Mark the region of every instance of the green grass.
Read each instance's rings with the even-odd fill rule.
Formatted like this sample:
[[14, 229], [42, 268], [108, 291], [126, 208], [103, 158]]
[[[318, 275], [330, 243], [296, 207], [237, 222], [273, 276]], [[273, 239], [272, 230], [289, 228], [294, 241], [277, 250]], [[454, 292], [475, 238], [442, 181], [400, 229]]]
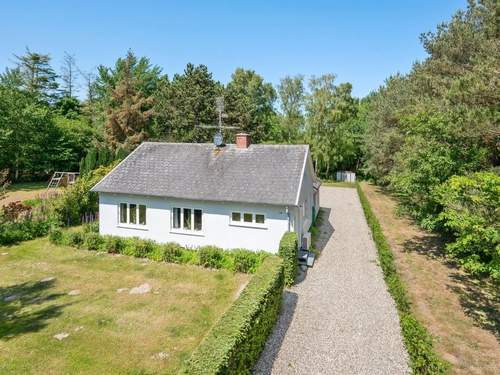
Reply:
[[39, 181], [41, 182], [33, 182], [15, 183], [8, 186], [7, 191], [9, 192], [26, 191], [30, 191], [43, 189], [47, 188], [48, 182], [44, 181]]
[[[50, 244], [46, 237], [10, 247], [0, 247], [0, 261], [0, 373], [16, 374], [81, 373], [125, 374], [176, 373], [207, 332], [234, 300], [238, 291], [249, 276], [222, 270], [210, 270], [199, 267], [152, 262], [125, 256], [115, 256]], [[131, 288], [147, 282], [153, 287], [152, 292], [140, 295], [130, 295], [127, 291], [117, 294], [117, 288]], [[52, 336], [62, 332], [70, 333], [68, 337], [60, 342]], [[70, 297], [67, 292], [80, 289], [80, 295]], [[5, 298], [15, 295], [19, 296], [17, 300], [5, 302]], [[45, 277], [55, 277], [54, 281], [40, 282]], [[161, 352], [166, 353], [166, 358], [161, 359], [156, 355]]]
[[412, 311], [406, 288], [397, 271], [392, 251], [384, 235], [379, 222], [372, 210], [370, 204], [363, 191], [360, 184], [358, 182], [357, 189], [361, 204], [374, 241], [377, 249], [380, 264], [388, 290], [395, 302], [398, 311], [403, 339], [410, 358], [411, 369], [414, 374], [445, 374], [449, 372], [449, 364], [440, 358], [435, 349], [433, 339], [425, 327], [416, 318]]
[[330, 180], [323, 180], [322, 178], [321, 183], [324, 186], [340, 187], [347, 188], [356, 188], [356, 184], [354, 183], [340, 181]]

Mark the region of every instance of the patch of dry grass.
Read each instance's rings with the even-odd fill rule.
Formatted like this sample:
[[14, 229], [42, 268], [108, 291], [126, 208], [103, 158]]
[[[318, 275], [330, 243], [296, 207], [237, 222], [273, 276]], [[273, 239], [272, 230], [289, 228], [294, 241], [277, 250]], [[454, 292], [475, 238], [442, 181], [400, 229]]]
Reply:
[[15, 201], [22, 201], [38, 199], [46, 192], [48, 183], [46, 182], [31, 182], [27, 183], [19, 183], [13, 184], [8, 186], [5, 197], [0, 200], [0, 207], [8, 204]]
[[[159, 263], [122, 256], [115, 256], [53, 245], [46, 239], [39, 239], [11, 247], [0, 247], [0, 261], [0, 373], [94, 373], [119, 374], [128, 373], [175, 373], [183, 360], [187, 358], [211, 326], [230, 305], [249, 276], [220, 270], [216, 271], [198, 267]], [[148, 282], [152, 287], [151, 293], [132, 295], [125, 291], [118, 294], [117, 289], [134, 287]], [[59, 341], [52, 336], [62, 332], [70, 333], [68, 337]], [[68, 296], [70, 290], [80, 290], [80, 295]], [[53, 281], [39, 282], [46, 277], [55, 277]], [[18, 296], [14, 301], [4, 301], [10, 296]]]
[[415, 314], [436, 338], [436, 349], [443, 358], [451, 363], [453, 374], [496, 374], [500, 365], [500, 312], [500, 301], [498, 285], [494, 285], [491, 281], [472, 278], [454, 265], [443, 253], [443, 244], [439, 236], [420, 230], [410, 219], [396, 215], [396, 201], [379, 188], [366, 183], [361, 183], [362, 188], [370, 204], [382, 227], [384, 234], [393, 250], [398, 270], [407, 288]]

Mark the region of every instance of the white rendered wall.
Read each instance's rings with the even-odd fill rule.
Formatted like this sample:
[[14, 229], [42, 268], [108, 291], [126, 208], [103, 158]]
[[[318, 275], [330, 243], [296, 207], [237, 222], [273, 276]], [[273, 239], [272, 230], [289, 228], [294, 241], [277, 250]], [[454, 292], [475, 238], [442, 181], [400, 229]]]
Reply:
[[[104, 235], [114, 235], [126, 237], [137, 237], [154, 240], [160, 242], [176, 242], [184, 246], [195, 247], [206, 245], [215, 245], [226, 249], [239, 248], [254, 250], [263, 250], [276, 253], [283, 233], [289, 230], [288, 216], [285, 207], [266, 205], [236, 204], [231, 203], [191, 201], [168, 198], [150, 197], [105, 193], [99, 193], [99, 217], [100, 233]], [[183, 207], [203, 210], [203, 230], [196, 234], [184, 234], [174, 233], [171, 224], [171, 217], [172, 207]], [[118, 223], [118, 207], [120, 203], [128, 203], [145, 204], [147, 208], [146, 227], [138, 226], [132, 227]], [[265, 228], [243, 227], [230, 224], [231, 211], [259, 213], [265, 214]]]

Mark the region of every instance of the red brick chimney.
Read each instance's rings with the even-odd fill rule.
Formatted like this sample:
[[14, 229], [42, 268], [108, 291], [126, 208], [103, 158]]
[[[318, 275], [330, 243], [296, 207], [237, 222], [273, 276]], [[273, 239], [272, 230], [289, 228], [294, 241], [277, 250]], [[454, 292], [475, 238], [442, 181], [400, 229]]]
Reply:
[[236, 135], [236, 144], [237, 148], [245, 148], [245, 149], [249, 147], [251, 142], [250, 141], [250, 135], [246, 133], [239, 133], [237, 134]]

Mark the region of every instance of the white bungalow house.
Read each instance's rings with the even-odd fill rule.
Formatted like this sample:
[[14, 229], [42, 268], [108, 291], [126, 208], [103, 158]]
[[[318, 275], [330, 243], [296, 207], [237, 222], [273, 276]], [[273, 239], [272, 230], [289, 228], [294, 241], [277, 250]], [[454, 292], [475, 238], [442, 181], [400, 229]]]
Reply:
[[99, 229], [101, 234], [128, 237], [134, 236], [161, 242], [174, 242], [190, 247], [213, 245], [228, 249], [239, 248], [277, 252], [282, 235], [287, 231], [296, 231], [301, 244], [306, 245], [309, 227], [319, 208], [319, 183], [315, 176], [308, 145], [276, 145], [250, 144], [250, 137], [246, 134], [237, 134], [236, 143], [218, 147], [208, 144], [144, 142], [91, 189], [99, 194]]

